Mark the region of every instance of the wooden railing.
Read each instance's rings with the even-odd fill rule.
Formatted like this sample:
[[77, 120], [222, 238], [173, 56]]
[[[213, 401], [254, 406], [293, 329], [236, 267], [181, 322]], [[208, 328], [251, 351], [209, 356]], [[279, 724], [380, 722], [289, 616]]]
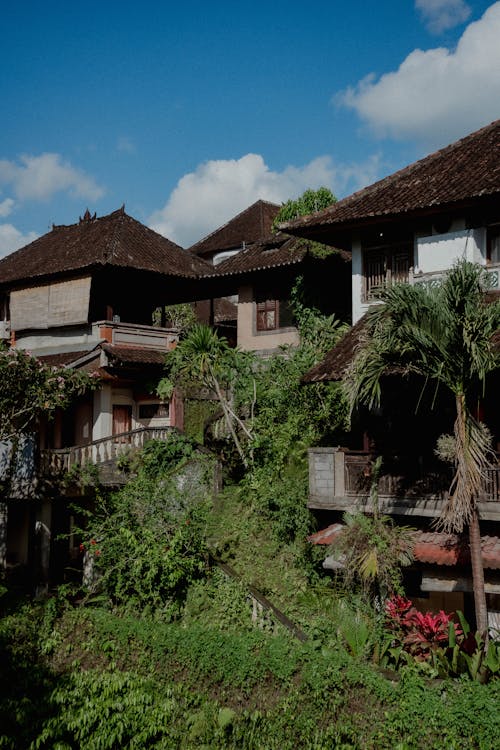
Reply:
[[[422, 469], [418, 471], [414, 465], [411, 471], [386, 471], [383, 466], [378, 482], [378, 494], [382, 497], [392, 497], [445, 499], [453, 476], [452, 472], [445, 469], [439, 471]], [[345, 452], [344, 457], [344, 471], [345, 493], [348, 496], [368, 495], [373, 481], [374, 458], [371, 454], [362, 452], [352, 453]], [[483, 482], [483, 491], [479, 499], [484, 502], [500, 502], [500, 465], [486, 470]]]
[[86, 445], [59, 449], [47, 449], [41, 451], [41, 474], [59, 474], [64, 471], [68, 471], [75, 466], [82, 466], [89, 463], [100, 464], [115, 459], [120, 456], [143, 447], [148, 440], [166, 440], [175, 428], [169, 427], [161, 428], [141, 428], [100, 439]]

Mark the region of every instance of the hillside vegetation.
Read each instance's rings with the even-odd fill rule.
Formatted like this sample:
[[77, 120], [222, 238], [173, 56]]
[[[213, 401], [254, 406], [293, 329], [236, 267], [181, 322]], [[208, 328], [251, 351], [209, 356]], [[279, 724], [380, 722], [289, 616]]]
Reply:
[[[87, 561], [86, 587], [61, 586], [45, 603], [33, 603], [5, 590], [1, 603], [0, 749], [41, 748], [104, 750], [154, 748], [279, 750], [349, 748], [496, 748], [500, 680], [483, 681], [498, 674], [495, 660], [477, 645], [471, 657], [460, 649], [460, 633], [453, 652], [448, 622], [443, 643], [443, 623], [428, 622], [427, 640], [416, 649], [408, 645], [408, 608], [402, 596], [392, 600], [392, 620], [369, 586], [324, 576], [320, 554], [305, 541], [315, 524], [307, 509], [307, 446], [330, 438], [345, 427], [346, 407], [338, 385], [299, 386], [304, 373], [343, 330], [335, 321], [319, 317], [298, 304], [303, 346], [275, 357], [258, 369], [244, 357], [235, 359], [219, 341], [203, 361], [229, 397], [226, 405], [243, 423], [233, 420], [247, 468], [232, 437], [212, 439], [211, 450], [201, 450], [194, 440], [180, 435], [165, 443], [152, 443], [129, 463], [130, 480], [122, 490], [109, 496], [97, 490], [95, 511], [87, 517], [80, 548]], [[224, 460], [225, 486], [221, 493], [213, 495], [213, 463], [216, 455]], [[169, 371], [169, 379], [183, 371], [179, 359]], [[367, 526], [364, 531], [374, 540], [376, 529]]]

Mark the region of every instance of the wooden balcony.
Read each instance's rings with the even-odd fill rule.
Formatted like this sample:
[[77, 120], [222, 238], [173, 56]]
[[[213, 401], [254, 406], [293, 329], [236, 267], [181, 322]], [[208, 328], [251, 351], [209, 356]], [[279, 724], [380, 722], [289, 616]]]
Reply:
[[176, 428], [170, 427], [161, 428], [141, 428], [107, 437], [82, 446], [75, 446], [67, 448], [42, 450], [40, 458], [40, 472], [42, 476], [59, 476], [75, 467], [81, 467], [87, 464], [93, 464], [99, 466], [116, 462], [119, 457], [141, 449], [148, 440], [166, 440]]
[[[373, 482], [373, 465], [375, 456], [365, 452], [348, 452], [335, 448], [311, 448], [309, 452], [309, 494], [308, 507], [313, 509], [372, 512], [373, 502], [370, 493]], [[453, 473], [444, 467], [441, 471], [420, 469], [416, 462], [387, 460], [382, 467], [377, 485], [379, 510], [384, 513], [398, 515], [435, 517], [439, 516], [447, 497]], [[500, 520], [500, 465], [487, 471], [483, 483], [483, 490], [479, 500], [480, 517], [485, 520]], [[406, 470], [400, 471], [404, 463]]]

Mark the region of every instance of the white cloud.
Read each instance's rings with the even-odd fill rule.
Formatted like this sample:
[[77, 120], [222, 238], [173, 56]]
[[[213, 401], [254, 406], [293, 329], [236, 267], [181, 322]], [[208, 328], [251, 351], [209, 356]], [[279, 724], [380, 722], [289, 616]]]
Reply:
[[465, 22], [471, 16], [471, 7], [463, 0], [415, 0], [415, 6], [420, 13], [424, 22], [431, 33], [439, 34]]
[[135, 145], [131, 139], [125, 136], [123, 136], [118, 138], [116, 147], [117, 151], [131, 154], [136, 152], [136, 148]]
[[9, 216], [12, 211], [15, 204], [14, 200], [10, 198], [5, 198], [0, 204], [0, 217], [3, 218]]
[[19, 231], [16, 227], [9, 223], [0, 224], [0, 258], [22, 247], [36, 239], [39, 236], [34, 232], [28, 232], [26, 235]]
[[329, 156], [318, 157], [303, 167], [288, 166], [281, 172], [271, 171], [260, 154], [247, 154], [236, 160], [211, 160], [199, 165], [195, 171], [182, 177], [173, 191], [164, 207], [150, 216], [150, 226], [186, 248], [226, 222], [235, 215], [259, 199], [279, 203], [298, 196], [307, 188], [329, 187], [338, 194], [345, 192], [347, 188], [356, 189], [374, 180], [378, 165], [378, 157], [373, 157], [363, 165], [335, 166]]
[[488, 9], [480, 20], [468, 25], [454, 51], [442, 47], [424, 51], [416, 49], [402, 62], [398, 70], [383, 75], [378, 79], [372, 74], [336, 97], [337, 102], [352, 109], [380, 135], [387, 135], [398, 138], [414, 138], [432, 146], [444, 144], [500, 117], [500, 23], [500, 2], [496, 2]]
[[103, 196], [104, 191], [92, 178], [62, 159], [61, 155], [54, 153], [44, 153], [38, 156], [26, 155], [21, 156], [18, 163], [7, 160], [0, 160], [0, 184], [9, 185], [18, 199], [46, 200], [52, 197], [57, 192], [66, 191], [75, 197], [86, 198], [90, 200], [95, 200]]

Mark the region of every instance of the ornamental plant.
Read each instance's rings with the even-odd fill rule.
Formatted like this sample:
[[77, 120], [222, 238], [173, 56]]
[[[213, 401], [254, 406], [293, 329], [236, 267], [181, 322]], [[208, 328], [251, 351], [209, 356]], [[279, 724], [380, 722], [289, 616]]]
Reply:
[[428, 661], [432, 653], [438, 648], [447, 647], [449, 643], [450, 628], [454, 630], [455, 638], [459, 638], [464, 634], [457, 624], [453, 622], [454, 613], [448, 614], [442, 610], [435, 614], [428, 612], [424, 614], [416, 609], [410, 600], [402, 596], [394, 596], [385, 603], [386, 627], [393, 635], [396, 641], [400, 642], [403, 650], [410, 654], [418, 661]]

